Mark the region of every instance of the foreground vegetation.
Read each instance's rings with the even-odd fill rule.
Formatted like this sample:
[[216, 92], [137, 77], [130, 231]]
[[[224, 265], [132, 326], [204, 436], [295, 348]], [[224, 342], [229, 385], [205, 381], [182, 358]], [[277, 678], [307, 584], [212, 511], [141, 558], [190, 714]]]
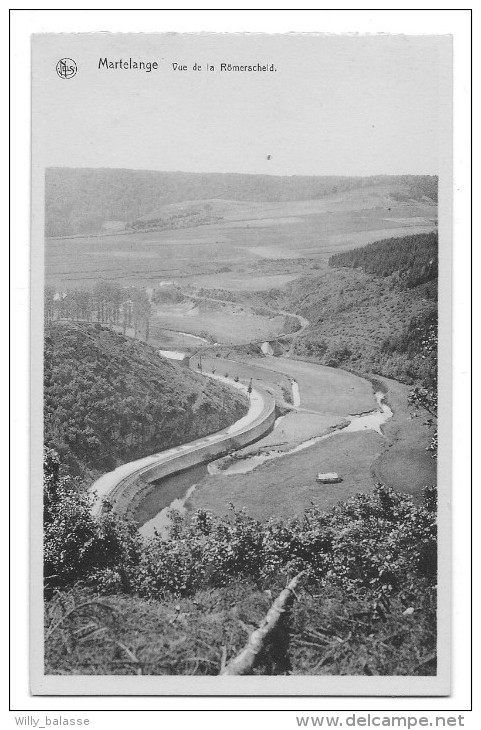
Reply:
[[133, 669], [149, 673], [183, 673], [218, 674], [221, 662], [234, 656], [275, 595], [294, 574], [304, 571], [303, 588], [289, 625], [275, 644], [283, 656], [275, 658], [268, 652], [258, 663], [257, 672], [420, 674], [432, 673], [435, 662], [436, 496], [434, 488], [427, 489], [422, 505], [379, 485], [371, 495], [358, 495], [325, 514], [313, 507], [293, 520], [273, 519], [263, 523], [233, 509], [228, 517], [217, 517], [199, 509], [187, 523], [177, 514], [168, 538], [144, 541], [134, 527], [110, 512], [100, 517], [92, 516], [89, 498], [76, 482], [63, 475], [57, 455], [47, 451], [45, 475], [45, 569], [47, 652], [47, 670], [91, 673], [121, 671]]

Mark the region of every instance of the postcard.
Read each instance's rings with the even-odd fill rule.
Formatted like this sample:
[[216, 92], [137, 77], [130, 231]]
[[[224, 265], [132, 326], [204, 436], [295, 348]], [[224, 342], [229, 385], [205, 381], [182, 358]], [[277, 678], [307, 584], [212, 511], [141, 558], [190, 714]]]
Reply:
[[31, 692], [36, 695], [441, 696], [450, 693], [450, 608], [452, 137], [452, 38], [441, 35], [45, 33], [32, 36], [32, 417]]

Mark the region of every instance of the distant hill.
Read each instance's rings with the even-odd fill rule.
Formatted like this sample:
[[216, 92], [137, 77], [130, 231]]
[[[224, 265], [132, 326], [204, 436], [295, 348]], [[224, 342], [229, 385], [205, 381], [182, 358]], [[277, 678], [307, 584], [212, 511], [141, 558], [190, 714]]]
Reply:
[[44, 390], [45, 398], [45, 445], [56, 450], [71, 474], [91, 475], [112, 469], [124, 462], [198, 438], [224, 428], [245, 414], [248, 405], [241, 394], [179, 365], [173, 364], [160, 357], [152, 347], [142, 342], [123, 336], [100, 325], [68, 322], [56, 322], [46, 327], [45, 340]]
[[119, 169], [50, 168], [46, 171], [45, 234], [49, 236], [61, 236], [100, 232], [108, 221], [121, 222], [128, 224], [152, 215], [162, 207], [178, 202], [217, 199], [237, 201], [278, 202], [322, 199], [326, 196], [366, 187], [381, 186], [394, 201], [422, 200], [437, 201], [437, 176], [383, 176], [361, 177], [321, 176], [283, 176], [206, 173], [165, 172]]

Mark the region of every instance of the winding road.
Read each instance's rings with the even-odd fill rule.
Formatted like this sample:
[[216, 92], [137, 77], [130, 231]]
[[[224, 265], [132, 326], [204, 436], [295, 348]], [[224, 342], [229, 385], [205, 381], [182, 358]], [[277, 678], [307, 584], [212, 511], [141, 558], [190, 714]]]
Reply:
[[[91, 493], [95, 495], [93, 510], [94, 514], [102, 514], [107, 501], [118, 513], [125, 514], [130, 503], [138, 490], [161, 477], [223, 455], [231, 448], [241, 448], [263, 436], [272, 428], [275, 418], [275, 400], [270, 393], [262, 388], [255, 387], [249, 397], [249, 409], [247, 414], [228, 428], [189, 443], [121, 465], [114, 470], [103, 475], [90, 486]], [[310, 324], [308, 320], [295, 313], [263, 307], [274, 314], [293, 317], [299, 321], [301, 327], [294, 332], [277, 334], [276, 338], [282, 337], [292, 339], [289, 355], [295, 338]], [[222, 381], [247, 392], [247, 386], [214, 374], [202, 373], [206, 376]], [[188, 298], [232, 305], [231, 301], [185, 293]]]
[[[93, 510], [94, 514], [101, 514], [105, 508], [105, 502], [109, 503], [118, 514], [125, 514], [132, 500], [145, 485], [186, 468], [217, 458], [232, 449], [248, 445], [267, 433], [273, 426], [275, 418], [275, 400], [266, 390], [255, 387], [249, 395], [249, 408], [247, 414], [230, 426], [220, 431], [188, 443], [121, 465], [114, 470], [103, 475], [90, 486], [91, 493], [95, 495]], [[203, 373], [206, 377], [213, 378], [238, 389], [248, 394], [246, 385], [218, 375]]]

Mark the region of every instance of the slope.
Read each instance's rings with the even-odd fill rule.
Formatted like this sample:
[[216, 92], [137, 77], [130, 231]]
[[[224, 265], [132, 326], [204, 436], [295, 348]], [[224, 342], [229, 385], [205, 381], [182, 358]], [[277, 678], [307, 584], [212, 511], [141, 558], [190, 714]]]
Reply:
[[72, 474], [91, 475], [112, 469], [124, 462], [195, 439], [226, 427], [247, 412], [247, 404], [241, 394], [205, 378], [185, 368], [161, 359], [152, 347], [114, 332], [99, 325], [81, 324], [70, 322], [57, 322], [46, 328], [44, 378], [45, 446], [55, 449]]
[[433, 176], [378, 176], [366, 178], [356, 177], [329, 177], [246, 175], [147, 171], [143, 170], [50, 168], [46, 173], [46, 218], [45, 231], [47, 236], [62, 236], [98, 232], [106, 221], [132, 222], [157, 211], [160, 207], [179, 202], [222, 198], [236, 201], [278, 202], [322, 199], [326, 196], [369, 186], [389, 187], [392, 201], [437, 200], [437, 178]]

